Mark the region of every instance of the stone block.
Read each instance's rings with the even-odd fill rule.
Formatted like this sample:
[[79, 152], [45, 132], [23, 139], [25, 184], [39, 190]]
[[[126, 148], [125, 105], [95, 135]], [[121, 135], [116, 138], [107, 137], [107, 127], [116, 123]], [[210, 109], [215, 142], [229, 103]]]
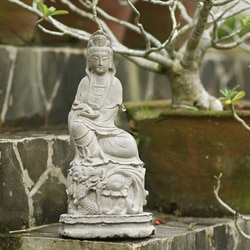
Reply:
[[59, 48], [55, 49], [51, 48], [35, 48], [4, 46], [0, 46], [0, 64], [1, 68], [0, 95], [0, 103], [1, 125], [7, 127], [14, 127], [21, 126], [26, 128], [59, 124], [66, 124], [67, 120], [67, 116], [74, 98], [78, 84], [84, 73], [85, 58], [82, 50]]
[[13, 134], [0, 137], [0, 195], [1, 202], [0, 207], [0, 231], [2, 232], [24, 228], [32, 226], [55, 222], [58, 222], [60, 214], [65, 213], [67, 209], [67, 199], [65, 191], [66, 178], [69, 165], [74, 156], [74, 154], [67, 131], [62, 131], [51, 134], [47, 132], [26, 132]]

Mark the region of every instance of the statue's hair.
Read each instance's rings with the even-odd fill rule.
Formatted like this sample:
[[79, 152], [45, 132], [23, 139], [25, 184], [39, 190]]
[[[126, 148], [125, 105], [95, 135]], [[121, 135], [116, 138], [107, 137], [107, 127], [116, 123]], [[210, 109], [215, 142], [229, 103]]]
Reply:
[[113, 52], [110, 38], [107, 35], [107, 34], [100, 30], [97, 31], [91, 35], [89, 39], [87, 48], [88, 54], [91, 54], [93, 52], [104, 51], [110, 54], [113, 54]]
[[109, 37], [106, 33], [100, 30], [98, 30], [90, 36], [87, 47], [87, 63], [86, 72], [89, 76], [91, 72], [91, 68], [89, 67], [90, 63], [89, 64], [89, 59], [92, 53], [97, 52], [105, 52], [110, 56], [110, 60], [109, 71], [113, 73], [112, 74], [114, 77], [116, 70], [113, 60], [113, 52], [111, 39]]

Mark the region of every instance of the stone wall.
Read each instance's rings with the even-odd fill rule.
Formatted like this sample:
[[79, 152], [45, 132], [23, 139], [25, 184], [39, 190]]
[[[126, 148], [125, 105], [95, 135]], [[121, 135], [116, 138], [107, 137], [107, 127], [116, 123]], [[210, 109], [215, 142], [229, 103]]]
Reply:
[[34, 132], [17, 133], [14, 135], [1, 135], [0, 142], [0, 198], [1, 202], [0, 207], [0, 232], [24, 228], [32, 226], [55, 222], [59, 220], [59, 215], [63, 213], [67, 210], [65, 188], [67, 172], [70, 162], [73, 158], [74, 154], [67, 131], [40, 131]]

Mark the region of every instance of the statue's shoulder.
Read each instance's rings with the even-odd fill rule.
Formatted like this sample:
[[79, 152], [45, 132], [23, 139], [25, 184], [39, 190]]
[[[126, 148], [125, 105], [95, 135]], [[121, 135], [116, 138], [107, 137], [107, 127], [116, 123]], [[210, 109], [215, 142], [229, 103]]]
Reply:
[[114, 77], [113, 82], [114, 85], [118, 86], [122, 86], [121, 82], [120, 81], [117, 77]]
[[89, 84], [89, 78], [86, 76], [84, 76], [81, 80], [78, 86], [78, 88], [83, 89], [81, 88], [86, 88]]
[[84, 84], [89, 83], [89, 77], [87, 76], [85, 76], [81, 79], [80, 84]]

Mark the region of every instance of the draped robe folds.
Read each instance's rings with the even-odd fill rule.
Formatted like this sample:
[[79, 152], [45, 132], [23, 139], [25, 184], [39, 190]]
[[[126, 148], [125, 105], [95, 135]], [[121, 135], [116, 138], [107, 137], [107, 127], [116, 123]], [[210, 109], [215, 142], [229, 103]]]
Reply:
[[139, 159], [137, 146], [133, 137], [128, 133], [123, 130], [116, 127], [114, 120], [120, 108], [122, 108], [122, 87], [120, 81], [115, 77], [110, 74], [105, 83], [97, 84], [93, 75], [85, 76], [80, 82], [74, 102], [70, 111], [68, 120], [69, 132], [75, 143], [76, 149], [76, 154], [73, 163], [74, 165], [95, 166], [106, 164], [110, 162], [125, 165], [143, 166], [143, 162]]

